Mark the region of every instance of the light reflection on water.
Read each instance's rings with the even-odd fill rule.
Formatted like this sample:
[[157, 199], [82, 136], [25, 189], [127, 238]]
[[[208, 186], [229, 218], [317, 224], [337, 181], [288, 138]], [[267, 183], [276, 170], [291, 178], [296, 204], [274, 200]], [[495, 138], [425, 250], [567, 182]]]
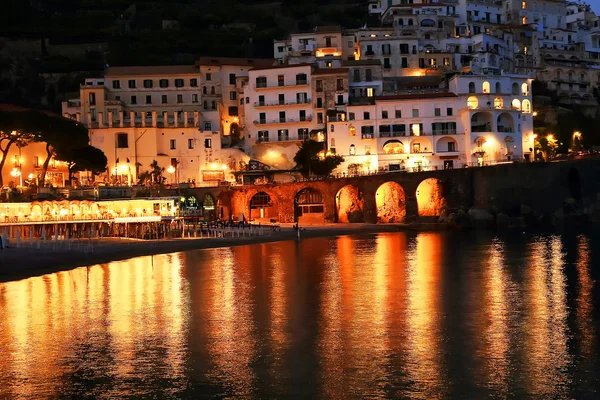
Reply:
[[598, 361], [598, 237], [584, 236], [562, 240], [559, 236], [503, 238], [437, 233], [412, 235], [400, 233], [273, 243], [146, 257], [0, 284], [0, 398], [54, 398], [84, 394], [97, 398], [144, 396], [163, 398], [229, 397], [242, 398], [280, 397], [327, 398], [384, 398], [513, 397], [568, 398], [597, 397], [600, 380]]

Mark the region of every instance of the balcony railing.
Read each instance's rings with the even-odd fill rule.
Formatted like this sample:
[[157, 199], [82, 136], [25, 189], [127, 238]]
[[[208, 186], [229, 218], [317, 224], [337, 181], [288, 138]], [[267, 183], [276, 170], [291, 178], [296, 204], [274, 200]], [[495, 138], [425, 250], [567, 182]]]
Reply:
[[390, 132], [379, 132], [379, 137], [385, 138], [392, 137], [402, 137], [406, 136], [406, 131], [394, 131]]
[[361, 136], [362, 139], [373, 139], [375, 135], [373, 134], [375, 133], [362, 133]]
[[272, 89], [277, 88], [288, 87], [307, 86], [308, 84], [308, 80], [297, 80], [293, 83], [288, 83], [280, 84], [279, 81], [276, 85], [264, 83], [259, 83], [255, 85], [255, 89]]
[[302, 105], [309, 104], [311, 103], [311, 99], [306, 99], [302, 100], [293, 102], [278, 102], [280, 101], [274, 102], [255, 102], [254, 105], [256, 107], [268, 107], [285, 106], [289, 106]]
[[262, 119], [254, 121], [254, 124], [259, 125], [279, 124], [284, 123], [289, 123], [308, 122], [312, 121], [312, 116], [310, 115], [305, 116], [307, 117], [291, 118], [281, 118], [272, 120]]
[[439, 135], [455, 135], [456, 133], [456, 129], [435, 129], [434, 128], [433, 133], [434, 136]]

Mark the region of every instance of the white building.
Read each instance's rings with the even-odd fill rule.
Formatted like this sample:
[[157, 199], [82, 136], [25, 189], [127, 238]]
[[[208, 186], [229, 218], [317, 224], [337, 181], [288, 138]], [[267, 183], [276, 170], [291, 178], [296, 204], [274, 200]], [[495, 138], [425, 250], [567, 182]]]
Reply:
[[317, 100], [312, 98], [312, 66], [308, 64], [297, 64], [295, 65], [284, 65], [268, 68], [257, 68], [250, 70], [248, 84], [244, 87], [245, 109], [245, 146], [246, 152], [263, 163], [279, 169], [290, 169], [294, 167], [293, 158], [297, 151], [301, 142], [309, 137], [310, 132], [316, 128], [318, 122], [313, 111], [313, 103]]
[[532, 157], [530, 149], [533, 145], [533, 122], [531, 112], [531, 79], [524, 77], [506, 76], [458, 75], [450, 79], [448, 92], [434, 93], [417, 92], [408, 94], [375, 97], [370, 104], [348, 106], [346, 116], [329, 119], [331, 127], [328, 132], [328, 151], [344, 156], [345, 160], [336, 172], [352, 174], [358, 172], [455, 168], [504, 162], [520, 161]]
[[108, 157], [108, 172], [97, 179], [109, 183], [135, 183], [141, 173], [150, 169], [149, 164], [156, 160], [161, 167], [176, 166], [176, 171], [171, 179], [181, 182], [192, 182], [198, 185], [212, 185], [222, 181], [234, 180], [232, 172], [238, 169], [241, 161], [247, 162], [250, 158], [238, 149], [223, 148], [222, 143], [229, 143], [228, 137], [232, 132], [241, 130], [239, 114], [243, 99], [238, 97], [238, 79], [248, 76], [248, 71], [257, 66], [272, 65], [274, 60], [208, 58], [199, 60], [195, 66], [127, 67], [108, 68], [103, 79], [87, 79], [80, 89], [80, 98], [63, 103], [63, 115], [82, 122], [90, 129], [90, 141], [92, 145], [101, 149]]

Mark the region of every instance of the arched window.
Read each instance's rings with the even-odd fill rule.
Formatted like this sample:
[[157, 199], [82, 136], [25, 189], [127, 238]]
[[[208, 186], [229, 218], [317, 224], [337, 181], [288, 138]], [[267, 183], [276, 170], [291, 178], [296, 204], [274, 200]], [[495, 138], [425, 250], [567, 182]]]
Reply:
[[435, 21], [434, 21], [431, 19], [425, 19], [421, 21], [420, 25], [424, 27], [435, 27]]
[[349, 128], [349, 132], [350, 136], [356, 136], [356, 128], [354, 126], [350, 126]]
[[556, 72], [556, 79], [561, 79], [561, 72], [562, 71], [558, 70]]
[[249, 104], [249, 97], [246, 97], [246, 102], [245, 100], [246, 104]]
[[495, 93], [501, 93], [501, 86], [500, 82], [496, 82], [495, 85]]
[[203, 86], [203, 90], [202, 88], [203, 94], [207, 94], [207, 87], [205, 86]]
[[211, 106], [213, 107], [210, 107], [214, 110], [216, 110], [217, 106], [216, 108], [216, 101], [212, 101]]
[[522, 111], [525, 113], [531, 113], [531, 104], [529, 100], [524, 100], [522, 103]]
[[384, 144], [382, 149], [384, 154], [403, 154], [404, 152], [404, 144], [401, 142], [397, 140], [392, 140], [388, 141]]
[[516, 82], [512, 84], [512, 94], [517, 95], [519, 94], [519, 87], [518, 82], [517, 84]]
[[203, 108], [207, 110], [208, 108], [208, 103], [209, 102], [205, 101], [203, 103]]
[[475, 84], [474, 82], [470, 82], [468, 87], [469, 89], [469, 93], [475, 93]]
[[413, 25], [413, 20], [412, 19], [408, 19], [408, 25], [411, 26]]
[[522, 95], [524, 96], [528, 96], [529, 94], [529, 88], [527, 83], [523, 83], [521, 86]]
[[330, 143], [332, 144], [329, 146], [333, 148], [336, 147], [335, 144], [335, 138], [331, 138]]
[[512, 108], [517, 111], [521, 111], [521, 103], [519, 99], [514, 99], [512, 102]]
[[478, 106], [478, 99], [474, 96], [472, 96], [467, 99], [467, 108], [470, 109], [476, 109]]
[[404, 24], [404, 22], [402, 18], [398, 19], [398, 24], [399, 26], [403, 26]]
[[215, 87], [213, 86], [211, 86], [211, 94], [215, 94]]
[[501, 109], [503, 106], [503, 101], [501, 97], [496, 97], [494, 100], [494, 108], [497, 109]]
[[351, 144], [349, 150], [349, 155], [355, 155], [356, 153], [356, 148], [354, 144]]
[[330, 127], [330, 132], [334, 132], [335, 131], [335, 127], [334, 124], [331, 124]]
[[482, 83], [482, 92], [485, 93], [490, 93], [490, 83], [486, 81]]

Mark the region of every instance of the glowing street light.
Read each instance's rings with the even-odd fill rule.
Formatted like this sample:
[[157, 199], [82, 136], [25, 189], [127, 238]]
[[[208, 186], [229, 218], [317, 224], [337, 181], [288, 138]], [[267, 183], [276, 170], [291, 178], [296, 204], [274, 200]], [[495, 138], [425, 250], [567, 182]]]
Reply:
[[581, 138], [582, 135], [580, 131], [575, 131], [573, 134], [574, 138], [578, 139]]
[[17, 168], [15, 167], [10, 173], [11, 176], [16, 179], [18, 176], [20, 180], [20, 184], [19, 186], [23, 187], [22, 180], [22, 176], [21, 171]]

